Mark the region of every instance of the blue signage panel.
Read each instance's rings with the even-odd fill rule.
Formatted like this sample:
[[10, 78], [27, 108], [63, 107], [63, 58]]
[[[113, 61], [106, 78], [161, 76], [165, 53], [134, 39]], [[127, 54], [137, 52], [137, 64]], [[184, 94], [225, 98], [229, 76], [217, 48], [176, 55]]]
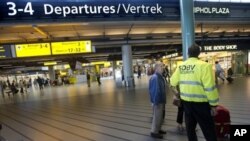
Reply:
[[[169, 21], [180, 21], [180, 7], [179, 0], [0, 0], [0, 22], [3, 23], [33, 22], [52, 22], [56, 21], [63, 22], [73, 22], [82, 21], [86, 22], [93, 21], [120, 21], [124, 20], [128, 21], [132, 21], [141, 20], [139, 21], [147, 20], [156, 21], [154, 20], [162, 21], [160, 20]], [[236, 3], [225, 3], [203, 2], [194, 2], [194, 9], [195, 17], [197, 21], [202, 20], [208, 20], [212, 21], [217, 20], [223, 20], [226, 16], [228, 20], [249, 20], [249, 14], [244, 11], [249, 10], [249, 4], [245, 3], [244, 4]]]
[[82, 19], [91, 21], [101, 20], [105, 18], [107, 20], [126, 20], [130, 19], [136, 20], [137, 18], [146, 19], [155, 19], [159, 20], [164, 19], [174, 19], [179, 18], [179, 0], [0, 0], [0, 21], [22, 20], [35, 20], [33, 19], [42, 20], [53, 20], [53, 21], [58, 19], [63, 20], [67, 20], [71, 19], [80, 20]]

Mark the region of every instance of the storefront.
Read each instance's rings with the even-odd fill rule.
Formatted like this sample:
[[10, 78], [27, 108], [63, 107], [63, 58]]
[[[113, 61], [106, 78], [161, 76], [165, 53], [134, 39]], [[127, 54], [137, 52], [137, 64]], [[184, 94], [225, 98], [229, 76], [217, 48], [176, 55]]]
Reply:
[[247, 74], [248, 74], [248, 62], [249, 54], [247, 50], [248, 46], [248, 44], [243, 42], [239, 43], [221, 44], [210, 45], [206, 45], [202, 47], [202, 53], [200, 57], [203, 60], [213, 64], [216, 62], [214, 61], [218, 61], [220, 64], [226, 73], [229, 68], [232, 68], [235, 76], [241, 76]]
[[[240, 76], [248, 74], [250, 74], [250, 51], [246, 48], [248, 48], [248, 44], [246, 43], [241, 43], [237, 44], [225, 44], [207, 45], [203, 46], [201, 54], [199, 56], [200, 59], [214, 65], [217, 60], [226, 73], [229, 68], [232, 68], [233, 71], [235, 76]], [[171, 75], [175, 70], [176, 68], [182, 61], [183, 63], [183, 58], [180, 54], [176, 53], [172, 54], [170, 54], [163, 57], [162, 59], [164, 64], [168, 65], [170, 70]]]

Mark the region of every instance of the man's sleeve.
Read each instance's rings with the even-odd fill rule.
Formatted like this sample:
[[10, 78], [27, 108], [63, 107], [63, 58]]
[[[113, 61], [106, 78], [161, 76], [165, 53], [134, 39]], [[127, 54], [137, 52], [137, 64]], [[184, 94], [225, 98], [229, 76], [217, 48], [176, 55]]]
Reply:
[[202, 81], [205, 93], [207, 95], [208, 101], [211, 106], [217, 106], [219, 101], [219, 97], [217, 88], [215, 83], [215, 79], [213, 75], [212, 65], [210, 64], [206, 64], [206, 65], [203, 70], [202, 73], [203, 74]]
[[177, 67], [173, 75], [171, 76], [170, 81], [171, 86], [177, 86], [179, 83], [180, 78], [179, 80], [180, 77], [180, 74], [179, 67]]
[[156, 76], [152, 76], [152, 78], [150, 80], [149, 90], [150, 92], [151, 101], [153, 104], [157, 104], [158, 102], [158, 98], [156, 97], [160, 97], [158, 95], [159, 89], [158, 88], [158, 84], [157, 77]]

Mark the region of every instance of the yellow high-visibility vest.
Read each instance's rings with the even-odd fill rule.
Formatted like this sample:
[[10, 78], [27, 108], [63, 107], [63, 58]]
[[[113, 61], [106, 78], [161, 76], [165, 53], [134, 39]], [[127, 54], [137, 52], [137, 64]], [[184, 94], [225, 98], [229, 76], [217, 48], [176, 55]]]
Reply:
[[184, 62], [180, 65], [179, 65], [170, 79], [170, 85], [175, 86], [179, 85], [180, 87], [180, 95], [182, 100], [189, 102], [208, 102], [212, 106], [217, 106], [219, 101], [218, 91], [216, 86], [215, 83], [215, 79], [213, 75], [212, 65], [208, 63], [202, 61], [197, 58], [189, 58]]

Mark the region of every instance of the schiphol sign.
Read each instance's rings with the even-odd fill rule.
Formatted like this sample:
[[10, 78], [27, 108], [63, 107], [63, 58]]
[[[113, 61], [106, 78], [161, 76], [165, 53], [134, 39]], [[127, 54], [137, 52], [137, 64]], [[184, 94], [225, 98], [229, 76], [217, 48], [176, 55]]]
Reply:
[[197, 14], [211, 14], [209, 15], [214, 14], [212, 15], [220, 14], [225, 15], [230, 14], [230, 9], [226, 7], [194, 7], [194, 13]]
[[[150, 18], [155, 20], [164, 19], [171, 19], [171, 18], [176, 20], [180, 18], [180, 11], [179, 0], [0, 0], [0, 21], [9, 20], [31, 20], [36, 19], [40, 20], [45, 19], [73, 19], [82, 18], [93, 19], [104, 18], [109, 20], [112, 18], [118, 18], [118, 19], [130, 17], [137, 18]], [[217, 14], [221, 15], [230, 14], [230, 9], [225, 7], [202, 7], [196, 6], [193, 13], [206, 15], [211, 14]]]

